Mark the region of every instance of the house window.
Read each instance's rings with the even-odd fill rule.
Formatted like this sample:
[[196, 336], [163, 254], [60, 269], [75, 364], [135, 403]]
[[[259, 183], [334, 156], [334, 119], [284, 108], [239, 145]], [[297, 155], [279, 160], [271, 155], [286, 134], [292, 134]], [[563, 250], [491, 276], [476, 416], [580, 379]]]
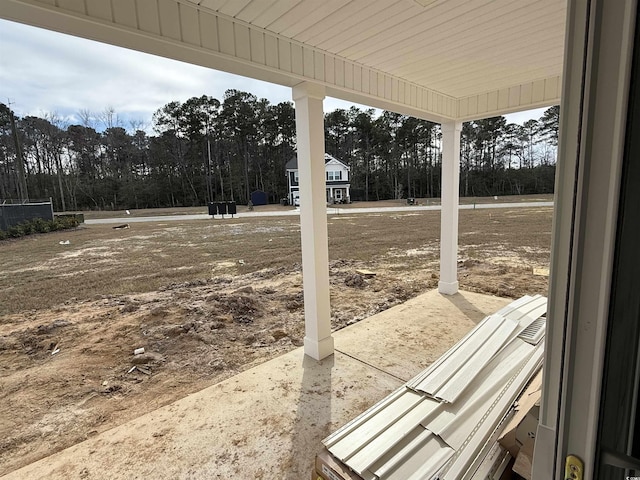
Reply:
[[326, 173], [326, 177], [327, 181], [337, 181], [342, 179], [342, 171], [327, 171]]
[[294, 174], [294, 181], [295, 183], [299, 183], [299, 175], [298, 171], [295, 171]]

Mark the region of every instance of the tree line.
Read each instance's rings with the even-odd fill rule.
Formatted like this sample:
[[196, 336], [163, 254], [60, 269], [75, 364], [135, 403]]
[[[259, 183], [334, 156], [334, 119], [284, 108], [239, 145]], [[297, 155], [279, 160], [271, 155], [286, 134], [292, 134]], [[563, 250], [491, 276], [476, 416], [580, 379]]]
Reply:
[[[0, 104], [0, 199], [53, 198], [56, 211], [193, 206], [216, 200], [230, 200], [245, 204], [254, 190], [266, 191], [272, 203], [287, 195], [285, 165], [295, 154], [295, 110], [291, 101], [273, 104], [250, 93], [229, 89], [221, 100], [209, 96], [193, 97], [184, 102], [171, 102], [158, 109], [151, 118], [154, 134], [147, 134], [140, 122], [133, 122], [126, 128], [112, 108], [97, 115], [81, 110], [78, 124], [70, 124], [55, 114], [19, 117], [5, 104]], [[441, 132], [438, 124], [386, 111], [376, 117], [375, 111], [352, 107], [348, 110], [340, 109], [325, 114], [325, 150], [351, 167], [351, 200], [375, 200], [412, 197], [440, 197]], [[466, 196], [548, 193], [553, 191], [559, 110], [558, 106], [547, 109], [541, 119], [528, 121], [524, 125], [508, 124], [504, 116], [464, 123], [461, 135], [460, 194]]]

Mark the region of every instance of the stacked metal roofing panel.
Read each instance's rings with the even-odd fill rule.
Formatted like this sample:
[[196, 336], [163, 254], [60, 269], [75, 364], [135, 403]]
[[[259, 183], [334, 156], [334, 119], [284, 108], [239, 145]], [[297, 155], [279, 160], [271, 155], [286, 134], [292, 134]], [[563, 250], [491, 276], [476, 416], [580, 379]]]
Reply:
[[327, 438], [323, 442], [330, 452], [366, 480], [402, 480], [425, 479], [457, 480], [470, 477], [482, 460], [481, 453], [488, 448], [487, 443], [519, 394], [542, 364], [544, 321], [539, 319], [546, 313], [546, 298], [525, 296], [483, 320], [465, 337], [428, 368], [399, 389]]

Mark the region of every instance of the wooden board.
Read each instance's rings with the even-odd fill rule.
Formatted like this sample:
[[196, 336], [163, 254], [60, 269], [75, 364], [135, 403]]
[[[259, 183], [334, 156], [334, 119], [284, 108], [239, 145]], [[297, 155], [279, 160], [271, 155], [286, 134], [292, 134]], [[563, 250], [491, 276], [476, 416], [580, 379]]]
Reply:
[[365, 277], [371, 277], [376, 276], [376, 273], [365, 269], [359, 269], [355, 272]]
[[356, 474], [334, 457], [329, 451], [325, 449], [316, 456], [315, 468], [315, 472], [318, 476], [320, 480], [363, 480], [360, 476]]

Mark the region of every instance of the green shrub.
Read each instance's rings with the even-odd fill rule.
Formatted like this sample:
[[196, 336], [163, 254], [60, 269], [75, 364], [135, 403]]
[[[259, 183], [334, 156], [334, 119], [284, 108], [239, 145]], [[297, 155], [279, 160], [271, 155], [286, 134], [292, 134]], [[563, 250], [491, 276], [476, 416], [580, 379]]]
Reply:
[[51, 229], [51, 227], [50, 222], [45, 220], [41, 218], [38, 218], [32, 221], [33, 224], [37, 233], [48, 233]]
[[9, 228], [7, 232], [9, 237], [13, 238], [17, 238], [25, 235], [22, 225], [23, 224], [18, 224], [20, 225], [13, 226]]
[[17, 238], [28, 235], [38, 233], [46, 233], [59, 230], [63, 230], [77, 227], [79, 224], [78, 220], [74, 217], [62, 217], [50, 221], [39, 218], [23, 222], [15, 226], [11, 227], [5, 232], [0, 229], [0, 240], [4, 240], [8, 238]]
[[59, 226], [59, 229], [65, 229], [74, 228], [78, 226], [79, 222], [78, 222], [77, 218], [70, 216], [66, 216], [62, 217], [59, 217], [55, 220]]
[[36, 233], [35, 224], [34, 226], [33, 221], [24, 221], [26, 222], [21, 222], [20, 226], [24, 235], [29, 235], [35, 233]]

